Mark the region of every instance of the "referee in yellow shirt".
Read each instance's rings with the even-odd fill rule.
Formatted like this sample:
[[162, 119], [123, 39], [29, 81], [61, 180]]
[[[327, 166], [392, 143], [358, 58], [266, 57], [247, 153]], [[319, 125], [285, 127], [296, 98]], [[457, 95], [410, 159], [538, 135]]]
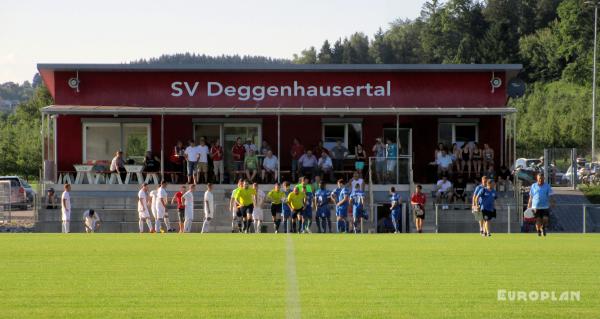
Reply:
[[[293, 192], [289, 194], [287, 199], [287, 203], [290, 208], [292, 212], [292, 232], [296, 232], [297, 230], [296, 224], [298, 216], [302, 216], [303, 211], [305, 204], [305, 199], [306, 197], [304, 192], [300, 192], [300, 187], [296, 186], [293, 191]], [[300, 231], [299, 227], [297, 231]]]
[[256, 193], [254, 189], [249, 187], [249, 184], [247, 180], [244, 180], [242, 188], [238, 190], [235, 196], [235, 200], [239, 204], [238, 209], [239, 207], [241, 213], [244, 218], [243, 225], [243, 232], [248, 233], [249, 229], [252, 224], [253, 202], [253, 197]]
[[272, 217], [274, 224], [274, 233], [278, 233], [281, 222], [282, 201], [285, 197], [285, 193], [281, 191], [279, 183], [275, 183], [272, 190], [268, 192], [267, 197], [271, 203], [271, 211]]

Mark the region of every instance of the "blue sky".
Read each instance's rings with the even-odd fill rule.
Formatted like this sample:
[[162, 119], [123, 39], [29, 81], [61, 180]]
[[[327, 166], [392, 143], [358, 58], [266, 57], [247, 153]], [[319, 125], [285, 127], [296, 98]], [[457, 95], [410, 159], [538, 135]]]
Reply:
[[319, 47], [325, 39], [334, 40], [360, 30], [370, 36], [380, 27], [386, 28], [389, 23], [399, 18], [417, 18], [424, 0], [312, 0], [294, 1], [278, 0], [230, 1], [188, 1], [180, 0], [158, 1], [130, 1], [126, 0], [80, 1], [53, 0], [48, 1], [0, 0], [0, 78], [0, 82], [32, 80], [36, 63], [119, 63], [141, 58], [158, 56], [164, 53], [193, 52], [215, 55], [226, 54], [248, 54], [287, 58], [312, 45]]

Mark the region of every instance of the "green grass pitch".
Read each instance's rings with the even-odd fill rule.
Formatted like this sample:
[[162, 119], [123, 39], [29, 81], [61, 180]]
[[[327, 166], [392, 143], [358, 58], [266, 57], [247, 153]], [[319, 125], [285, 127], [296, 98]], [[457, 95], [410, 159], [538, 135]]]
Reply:
[[[482, 238], [476, 234], [345, 235], [224, 234], [2, 234], [0, 238], [0, 299], [2, 306], [0, 318], [283, 318], [290, 314], [305, 318], [600, 318], [600, 235], [551, 234], [546, 238], [521, 234], [496, 234], [491, 238]], [[581, 301], [497, 301], [498, 289], [522, 291], [580, 291]]]

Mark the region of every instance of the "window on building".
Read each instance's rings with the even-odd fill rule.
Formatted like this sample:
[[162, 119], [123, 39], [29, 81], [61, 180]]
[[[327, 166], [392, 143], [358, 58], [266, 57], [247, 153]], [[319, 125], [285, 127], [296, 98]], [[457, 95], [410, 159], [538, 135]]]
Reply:
[[455, 143], [459, 146], [469, 142], [478, 142], [478, 123], [462, 122], [455, 123], [451, 122], [440, 122], [438, 129], [438, 143], [442, 143], [448, 147]]
[[125, 158], [134, 160], [138, 163], [142, 163], [144, 158], [145, 152], [151, 148], [150, 131], [150, 123], [129, 123], [109, 122], [105, 123], [101, 122], [94, 122], [90, 123], [84, 123], [83, 128], [84, 132], [83, 141], [83, 161], [104, 160], [108, 161], [112, 159], [116, 151], [123, 150]]
[[323, 140], [325, 148], [330, 149], [336, 145], [337, 140], [341, 140], [343, 145], [347, 147], [350, 155], [354, 155], [355, 147], [360, 143], [362, 143], [362, 123], [327, 123], [323, 125]]

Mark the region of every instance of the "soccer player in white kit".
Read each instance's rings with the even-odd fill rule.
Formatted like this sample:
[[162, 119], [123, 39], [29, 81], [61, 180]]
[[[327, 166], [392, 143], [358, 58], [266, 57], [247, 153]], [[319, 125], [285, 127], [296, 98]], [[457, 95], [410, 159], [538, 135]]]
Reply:
[[64, 190], [61, 197], [61, 206], [62, 233], [70, 233], [70, 226], [71, 206], [70, 195], [71, 185], [67, 183], [64, 186]]
[[185, 206], [184, 211], [184, 232], [188, 233], [191, 232], [194, 215], [194, 200], [193, 193], [195, 190], [195, 184], [190, 184], [188, 190], [182, 196], [183, 205]]
[[265, 193], [260, 189], [258, 183], [253, 183], [253, 187], [256, 193], [253, 196], [253, 210], [252, 215], [254, 222], [255, 233], [261, 233], [261, 227], [264, 217], [263, 211], [262, 207], [264, 202], [265, 197]]
[[138, 204], [137, 206], [139, 218], [138, 226], [139, 224], [139, 232], [142, 233], [144, 232], [144, 222], [147, 224], [149, 232], [153, 234], [154, 230], [148, 209], [148, 194], [147, 196], [148, 187], [147, 183], [142, 183], [142, 187], [138, 193]]
[[214, 197], [212, 192], [212, 188], [213, 188], [211, 183], [208, 183], [206, 192], [204, 194], [204, 212], [205, 216], [202, 228], [202, 233], [207, 233], [209, 230], [209, 228], [211, 221], [214, 217], [215, 206], [214, 203]]
[[[161, 229], [161, 219], [167, 219], [166, 218], [166, 208], [168, 199], [166, 189], [167, 184], [165, 181], [161, 181], [160, 186], [156, 191], [156, 211], [155, 230], [158, 234]], [[164, 220], [167, 230], [168, 232], [169, 228], [168, 223]]]
[[98, 215], [93, 209], [88, 209], [90, 210], [87, 210], [83, 213], [84, 227], [86, 233], [93, 233], [99, 229], [100, 225], [100, 219]]

